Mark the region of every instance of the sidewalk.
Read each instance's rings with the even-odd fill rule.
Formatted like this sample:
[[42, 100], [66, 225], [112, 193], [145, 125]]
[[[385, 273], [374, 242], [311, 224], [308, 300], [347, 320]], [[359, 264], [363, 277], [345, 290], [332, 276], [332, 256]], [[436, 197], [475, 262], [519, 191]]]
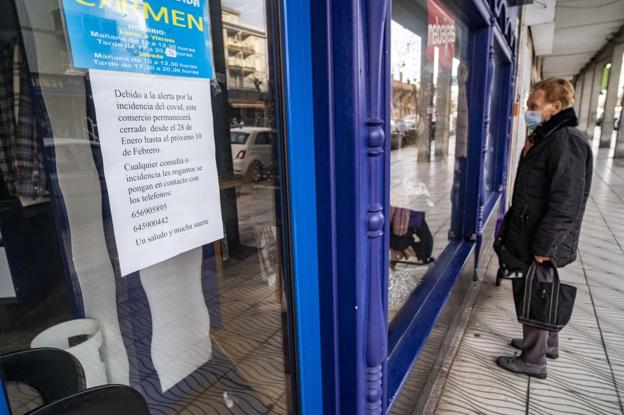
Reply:
[[623, 414], [624, 382], [624, 160], [608, 160], [607, 153], [600, 152], [595, 161], [595, 171], [592, 191], [585, 218], [577, 262], [561, 270], [562, 280], [578, 287], [576, 303], [571, 323], [560, 333], [560, 359], [548, 362], [548, 378], [544, 380], [529, 379], [525, 376], [511, 374], [497, 367], [494, 361], [497, 355], [513, 355], [515, 350], [509, 344], [510, 338], [521, 336], [522, 330], [515, 317], [510, 281], [503, 281], [501, 288], [494, 285], [497, 264], [495, 258], [491, 260], [469, 322], [457, 352], [448, 372], [448, 377], [435, 411], [436, 414], [580, 414]]

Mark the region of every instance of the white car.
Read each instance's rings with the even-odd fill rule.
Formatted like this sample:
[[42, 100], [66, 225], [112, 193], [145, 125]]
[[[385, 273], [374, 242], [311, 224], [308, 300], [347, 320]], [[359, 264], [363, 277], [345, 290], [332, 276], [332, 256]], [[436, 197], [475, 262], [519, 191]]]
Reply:
[[231, 128], [230, 133], [234, 174], [243, 176], [247, 180], [258, 182], [269, 172], [274, 168], [273, 151], [273, 147], [277, 136], [276, 131], [269, 128], [259, 127], [239, 127], [241, 128]]

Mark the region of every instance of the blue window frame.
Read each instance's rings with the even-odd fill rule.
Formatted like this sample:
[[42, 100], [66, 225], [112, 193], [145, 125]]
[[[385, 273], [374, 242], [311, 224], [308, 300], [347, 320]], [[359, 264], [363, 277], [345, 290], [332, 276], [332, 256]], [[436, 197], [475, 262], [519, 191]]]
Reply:
[[294, 312], [297, 352], [299, 408], [302, 415], [314, 415], [323, 413], [323, 393], [321, 373], [321, 350], [318, 258], [317, 245], [317, 225], [315, 172], [314, 123], [312, 91], [312, 59], [310, 2], [306, 0], [293, 1], [281, 0], [284, 84], [285, 106], [285, 124], [287, 140], [288, 164], [288, 189], [290, 202], [292, 263], [293, 267], [293, 292], [295, 308]]
[[[485, 141], [491, 88], [490, 65], [494, 26], [505, 26], [504, 35], [511, 44], [514, 36], [508, 28], [504, 0], [442, 1], [469, 29], [470, 78], [468, 87], [469, 115], [469, 136], [465, 174], [459, 188], [461, 206], [453, 218], [454, 238], [412, 297], [387, 329], [390, 138], [390, 71], [389, 52], [390, 2], [363, 2], [346, 0], [341, 2], [315, 1], [311, 3], [314, 26], [312, 43], [315, 66], [313, 77], [314, 86], [316, 171], [321, 317], [324, 405], [325, 412], [338, 414], [385, 413], [392, 404], [446, 302], [451, 289], [471, 256], [477, 253], [484, 222], [491, 214], [486, 214], [484, 195], [482, 191]], [[386, 104], [377, 112], [378, 98]], [[495, 166], [504, 171], [504, 162]]]
[[490, 65], [491, 85], [488, 132], [486, 141], [484, 189], [482, 189], [484, 202], [484, 215], [488, 217], [497, 203], [504, 195], [506, 182], [511, 124], [511, 110], [514, 85], [513, 76], [514, 72], [513, 55], [505, 37], [498, 26], [493, 28], [493, 54]]

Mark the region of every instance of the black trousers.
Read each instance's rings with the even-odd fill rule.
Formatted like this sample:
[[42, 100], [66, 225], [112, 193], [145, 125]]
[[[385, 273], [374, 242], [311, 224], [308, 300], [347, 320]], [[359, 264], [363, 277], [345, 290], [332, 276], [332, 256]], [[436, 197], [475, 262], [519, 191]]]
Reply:
[[[546, 364], [546, 354], [549, 348], [554, 347], [558, 347], [558, 332], [553, 332], [523, 325], [523, 350], [522, 354], [524, 359], [529, 363], [541, 365]], [[542, 282], [553, 282], [553, 273], [552, 268], [538, 265], [536, 272], [536, 280]]]

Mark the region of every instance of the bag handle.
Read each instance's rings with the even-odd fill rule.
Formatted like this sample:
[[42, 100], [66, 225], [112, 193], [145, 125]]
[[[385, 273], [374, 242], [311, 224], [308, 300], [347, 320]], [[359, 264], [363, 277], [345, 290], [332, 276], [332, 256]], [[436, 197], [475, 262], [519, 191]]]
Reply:
[[548, 314], [548, 319], [552, 321], [554, 311], [554, 322], [558, 321], [557, 320], [557, 313], [559, 310], [559, 288], [561, 287], [561, 283], [559, 279], [559, 270], [557, 269], [557, 265], [553, 259], [549, 260], [553, 275], [553, 288], [550, 294], [550, 310]]
[[553, 270], [553, 280], [558, 286], [560, 282], [560, 280], [558, 270], [558, 268], [555, 261], [551, 259], [550, 261], [549, 261]]
[[[537, 261], [532, 261], [526, 276], [525, 291], [524, 296], [525, 302], [524, 307], [525, 311], [525, 315], [528, 315], [530, 304], [530, 294], [532, 290], [533, 282], [536, 276], [538, 266], [543, 265], [536, 262]], [[559, 298], [560, 286], [560, 280], [558, 270], [556, 263], [552, 260], [549, 261], [551, 267], [553, 271], [553, 288], [551, 292], [551, 302], [550, 300], [551, 308], [554, 303], [555, 305], [555, 313], [556, 315], [557, 299]]]
[[530, 294], [532, 289], [533, 281], [535, 278], [537, 268], [537, 264], [534, 260], [530, 265], [528, 270], [525, 276], [524, 293], [523, 298], [523, 316], [529, 316], [530, 302], [531, 296]]
[[[527, 282], [531, 282], [535, 278], [538, 266], [544, 266], [544, 264], [539, 264], [533, 260], [527, 272], [526, 278]], [[558, 268], [556, 264], [552, 259], [547, 262], [550, 263], [551, 267], [553, 271], [553, 283], [557, 289], [560, 283], [559, 273], [558, 272]]]

